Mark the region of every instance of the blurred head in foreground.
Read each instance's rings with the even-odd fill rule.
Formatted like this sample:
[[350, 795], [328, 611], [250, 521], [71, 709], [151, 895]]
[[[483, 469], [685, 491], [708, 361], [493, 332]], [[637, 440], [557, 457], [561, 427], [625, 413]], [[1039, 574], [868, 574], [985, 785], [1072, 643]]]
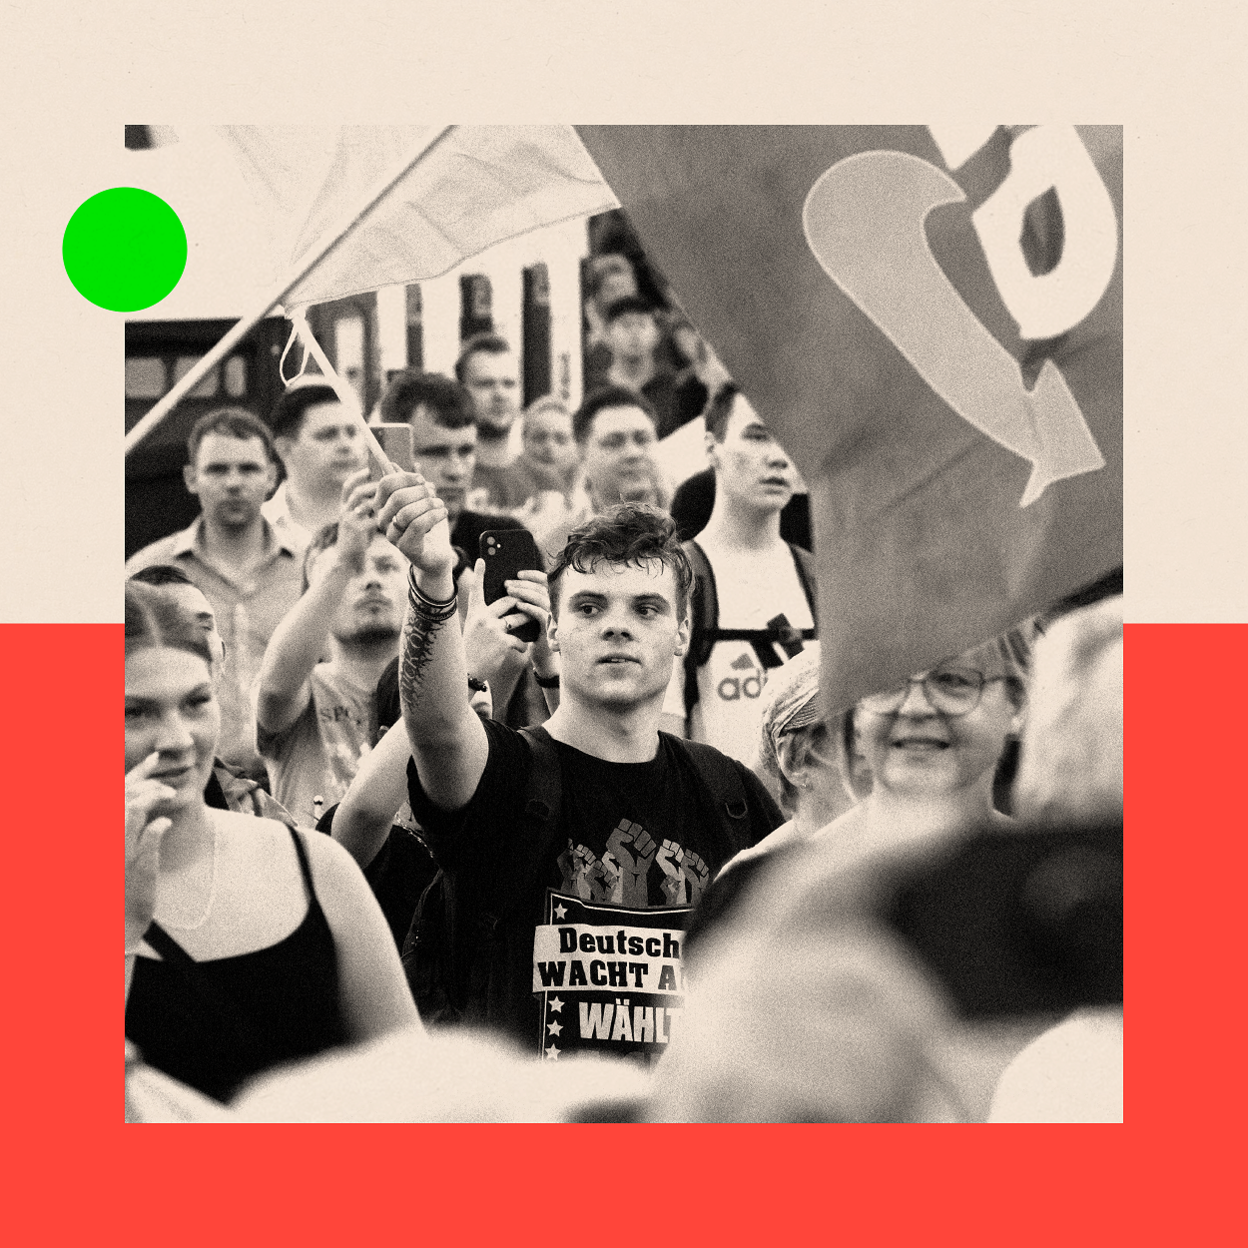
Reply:
[[[693, 988], [686, 1000], [685, 1026], [657, 1069], [654, 1117], [674, 1121], [869, 1121], [956, 1120], [974, 1116], [930, 1064], [930, 1038], [942, 1035], [942, 1006], [912, 962], [882, 935], [870, 919], [880, 862], [928, 850], [992, 819], [993, 772], [1009, 737], [1021, 727], [1031, 650], [1025, 633], [1015, 633], [969, 649], [859, 702], [853, 711], [854, 748], [869, 767], [871, 791], [812, 840], [781, 858], [744, 893], [732, 920], [707, 939], [689, 968]], [[777, 689], [781, 715], [789, 700]], [[795, 723], [813, 713], [796, 709]]]
[[1052, 622], [1037, 648], [1019, 773], [1015, 783], [1015, 804], [1021, 817], [1040, 822], [1121, 818], [1123, 802], [1123, 725], [1122, 721], [1123, 599], [1118, 595], [1067, 614]]

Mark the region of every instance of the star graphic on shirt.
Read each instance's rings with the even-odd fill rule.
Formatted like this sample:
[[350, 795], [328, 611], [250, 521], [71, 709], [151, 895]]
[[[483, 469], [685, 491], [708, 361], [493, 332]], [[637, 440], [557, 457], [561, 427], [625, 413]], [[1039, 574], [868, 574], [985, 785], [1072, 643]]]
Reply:
[[558, 919], [562, 919], [566, 917], [567, 910], [562, 904], [558, 904], [555, 908], [554, 914]]
[[564, 1004], [557, 996], [548, 1002], [549, 1009], [553, 1013], [560, 1013]]
[[552, 1045], [546, 1048], [545, 1052], [547, 1060], [557, 1061], [561, 1050], [552, 1044]]
[[560, 1035], [562, 1028], [562, 1024], [558, 1022], [551, 1022], [547, 1024], [549, 1034], [556, 1036]]

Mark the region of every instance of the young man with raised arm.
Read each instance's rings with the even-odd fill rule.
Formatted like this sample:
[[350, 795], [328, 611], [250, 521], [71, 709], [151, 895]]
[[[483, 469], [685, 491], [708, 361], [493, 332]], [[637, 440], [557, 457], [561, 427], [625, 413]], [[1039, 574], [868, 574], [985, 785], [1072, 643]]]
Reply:
[[[440, 522], [447, 512], [420, 476], [396, 473], [379, 484], [379, 528], [413, 565], [400, 664], [400, 690], [410, 743], [409, 798], [435, 856], [465, 903], [472, 905], [488, 948], [468, 952], [478, 974], [446, 985], [464, 1021], [482, 1023], [551, 1061], [575, 1049], [649, 1058], [664, 1051], [682, 1012], [681, 944], [686, 915], [708, 880], [739, 846], [754, 843], [781, 822], [778, 810], [748, 769], [707, 749], [701, 755], [657, 728], [672, 665], [688, 642], [689, 567], [668, 517], [646, 506], [622, 506], [575, 531], [549, 573], [549, 614], [540, 587], [524, 579], [506, 583], [511, 605], [546, 626], [533, 658], [540, 668], [559, 655], [562, 701], [545, 726], [546, 744], [475, 715], [464, 696], [466, 672], [452, 577], [455, 556]], [[534, 836], [525, 816], [537, 749], [555, 752], [560, 796], [550, 835]], [[717, 802], [706, 776], [726, 773], [737, 799]]]
[[256, 691], [257, 745], [269, 771], [274, 795], [303, 826], [314, 826], [323, 810], [342, 798], [376, 735], [376, 685], [398, 648], [404, 608], [406, 562], [401, 554], [377, 532], [373, 509], [374, 486], [363, 468], [343, 482], [338, 523], [322, 529], [309, 545], [305, 559], [305, 593], [276, 628], [266, 651]]

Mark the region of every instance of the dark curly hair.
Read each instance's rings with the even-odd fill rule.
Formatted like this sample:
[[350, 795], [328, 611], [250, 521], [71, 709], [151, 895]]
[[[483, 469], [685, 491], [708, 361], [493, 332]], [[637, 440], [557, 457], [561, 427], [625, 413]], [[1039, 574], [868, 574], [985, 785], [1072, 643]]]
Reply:
[[557, 583], [563, 572], [570, 567], [581, 573], [592, 573], [602, 561], [614, 565], [636, 564], [645, 567], [655, 562], [671, 568], [676, 584], [677, 617], [682, 619], [687, 613], [693, 574], [689, 560], [677, 537], [675, 524], [666, 513], [656, 508], [639, 504], [621, 504], [597, 516], [571, 532], [562, 551], [556, 558], [548, 575], [552, 612], [557, 616]]

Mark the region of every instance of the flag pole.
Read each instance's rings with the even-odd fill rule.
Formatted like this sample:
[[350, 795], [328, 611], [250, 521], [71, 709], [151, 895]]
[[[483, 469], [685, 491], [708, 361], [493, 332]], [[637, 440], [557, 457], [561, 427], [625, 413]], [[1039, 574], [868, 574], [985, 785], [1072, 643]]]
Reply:
[[[291, 309], [289, 316], [297, 334], [308, 352], [316, 361], [328, 383], [338, 396], [344, 407], [358, 423], [370, 453], [380, 467], [381, 475], [385, 475], [396, 469], [398, 465], [392, 465], [376, 436], [365, 420], [358, 397], [350, 385], [337, 374], [311, 329], [307, 320], [305, 307]], [[430, 531], [430, 535], [439, 534], [450, 544], [449, 519], [443, 519]]]
[[328, 242], [312, 251], [261, 308], [241, 320], [204, 356], [193, 367], [125, 436], [124, 448], [126, 456], [155, 428], [213, 367], [229, 354], [255, 326], [262, 319], [275, 308], [359, 226], [415, 165], [429, 155], [456, 127], [445, 126], [392, 176], [387, 179], [329, 238]]
[[289, 317], [304, 348], [316, 361], [328, 385], [332, 387], [345, 408], [357, 422], [369, 451], [384, 472], [389, 470], [390, 462], [376, 436], [367, 423], [357, 395], [351, 386], [338, 375], [313, 333], [307, 320], [305, 308], [301, 307], [291, 310]]

